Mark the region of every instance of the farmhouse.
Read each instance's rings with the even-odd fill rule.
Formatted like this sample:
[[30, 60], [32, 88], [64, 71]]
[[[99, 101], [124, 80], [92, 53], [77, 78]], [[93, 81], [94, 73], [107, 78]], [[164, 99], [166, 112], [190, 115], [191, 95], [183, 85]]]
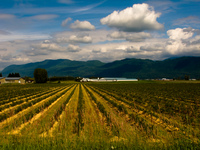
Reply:
[[25, 82], [25, 80], [23, 78], [19, 77], [6, 77], [5, 79], [5, 83], [19, 83], [24, 84]]
[[0, 77], [0, 84], [5, 83], [5, 77]]

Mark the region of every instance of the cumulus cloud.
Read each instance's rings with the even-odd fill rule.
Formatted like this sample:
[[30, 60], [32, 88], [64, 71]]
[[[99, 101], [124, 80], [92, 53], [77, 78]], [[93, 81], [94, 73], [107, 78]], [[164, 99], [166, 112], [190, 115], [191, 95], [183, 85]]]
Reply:
[[63, 52], [67, 51], [67, 48], [65, 47], [63, 47], [55, 43], [51, 43], [49, 40], [45, 40], [45, 41], [38, 43], [32, 44], [31, 46], [31, 50], [25, 50], [24, 52], [29, 56], [47, 55], [48, 55], [52, 52]]
[[71, 37], [70, 35], [69, 41], [73, 43], [92, 43], [92, 38], [88, 35], [81, 35], [75, 36], [77, 35], [72, 35]]
[[148, 4], [142, 3], [144, 4], [135, 4], [131, 7], [125, 9], [119, 12], [120, 11], [115, 11], [111, 14], [104, 18], [103, 18], [100, 20], [103, 25], [108, 25], [109, 27], [113, 27], [118, 29], [122, 31], [135, 32], [140, 32], [146, 30], [158, 30], [163, 28], [163, 25], [157, 22], [156, 20], [161, 14], [154, 11], [152, 7], [151, 8]]
[[134, 33], [120, 32], [116, 31], [110, 34], [108, 34], [108, 37], [115, 39], [126, 39], [127, 41], [134, 42], [140, 42], [145, 40], [146, 39], [151, 37], [151, 34], [149, 33], [144, 32]]
[[191, 56], [195, 49], [195, 53], [200, 50], [199, 37], [199, 31], [198, 29], [194, 29], [190, 27], [188, 28], [178, 28], [170, 30], [167, 31], [168, 37], [169, 35], [169, 40], [168, 40], [166, 48], [167, 52], [168, 52], [173, 55], [184, 54], [182, 53], [188, 54], [190, 52], [192, 53], [190, 54]]
[[167, 35], [168, 35], [170, 39], [174, 40], [178, 40], [191, 38], [194, 34], [195, 33], [191, 30], [186, 29], [188, 28], [178, 28], [170, 30], [167, 31]]
[[123, 39], [127, 37], [127, 33], [123, 32], [120, 32], [116, 31], [110, 34], [108, 34], [108, 37], [115, 39]]
[[70, 17], [66, 19], [62, 22], [61, 26], [62, 25], [64, 28], [67, 24], [67, 23], [71, 21], [72, 19]]
[[81, 48], [79, 46], [75, 45], [69, 44], [67, 48], [67, 51], [70, 52], [77, 52], [81, 51]]
[[90, 23], [91, 22], [85, 21], [81, 21], [77, 20], [69, 26], [71, 27], [69, 28], [73, 29], [86, 31], [95, 30], [95, 26]]
[[70, 33], [63, 34], [63, 33], [58, 34], [60, 35], [55, 35], [55, 42], [58, 43], [73, 43], [71, 44], [76, 43], [86, 43], [84, 44], [92, 43], [92, 38], [88, 35], [90, 34], [80, 33], [76, 35], [72, 35], [75, 33], [68, 34]]

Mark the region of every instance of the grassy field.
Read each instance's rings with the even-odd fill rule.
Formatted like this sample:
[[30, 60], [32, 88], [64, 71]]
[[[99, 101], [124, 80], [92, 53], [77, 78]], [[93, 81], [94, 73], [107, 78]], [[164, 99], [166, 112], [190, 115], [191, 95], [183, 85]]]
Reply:
[[161, 81], [140, 81], [138, 82], [84, 83], [72, 82], [41, 84], [27, 84], [23, 85], [17, 84], [8, 84], [0, 85], [0, 149], [175, 149], [200, 149], [200, 82], [196, 81], [172, 81], [167, 82]]

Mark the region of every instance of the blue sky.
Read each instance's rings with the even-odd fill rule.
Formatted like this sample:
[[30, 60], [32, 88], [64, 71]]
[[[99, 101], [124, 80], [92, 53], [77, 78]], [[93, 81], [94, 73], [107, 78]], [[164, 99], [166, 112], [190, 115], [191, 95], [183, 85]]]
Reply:
[[106, 62], [128, 58], [137, 58], [157, 60], [163, 60], [171, 57], [188, 56], [200, 56], [200, 0], [167, 0], [163, 1], [155, 0], [90, 0], [86, 1], [80, 0], [0, 0], [0, 70], [11, 64], [22, 64], [31, 62], [42, 61], [46, 59], [62, 59], [81, 60], [85, 61], [90, 60], [98, 60]]

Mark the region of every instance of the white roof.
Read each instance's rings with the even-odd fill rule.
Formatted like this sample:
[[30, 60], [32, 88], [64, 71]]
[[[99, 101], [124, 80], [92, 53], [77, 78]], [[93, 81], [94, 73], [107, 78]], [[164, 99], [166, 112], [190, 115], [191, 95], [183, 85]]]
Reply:
[[6, 80], [20, 80], [22, 78], [20, 77], [6, 77], [5, 81]]

